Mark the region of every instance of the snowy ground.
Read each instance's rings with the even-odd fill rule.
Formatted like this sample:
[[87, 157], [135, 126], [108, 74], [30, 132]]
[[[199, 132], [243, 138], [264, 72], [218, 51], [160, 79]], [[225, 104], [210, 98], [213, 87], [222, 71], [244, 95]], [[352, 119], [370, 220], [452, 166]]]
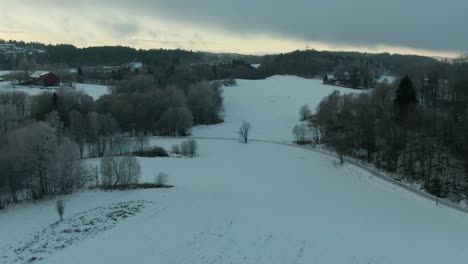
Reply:
[[47, 89], [43, 87], [42, 88], [42, 89], [38, 87], [32, 87], [26, 86], [14, 85], [10, 82], [0, 82], [0, 93], [5, 92], [23, 92], [29, 95], [36, 95], [40, 94], [44, 92], [52, 92], [56, 91], [55, 89], [51, 88], [52, 89]]
[[0, 256], [0, 261], [7, 263], [15, 262], [19, 263], [39, 261], [45, 259], [50, 255], [59, 250], [62, 250], [82, 240], [91, 238], [114, 227], [121, 221], [142, 212], [149, 202], [138, 200], [140, 201], [122, 202], [100, 207], [80, 213], [50, 225], [41, 231], [34, 234], [30, 240], [22, 241], [17, 245], [13, 245], [8, 248], [4, 255]]
[[[66, 230], [90, 209], [97, 213], [118, 203], [147, 201], [146, 206], [137, 214], [112, 224], [112, 228], [97, 231], [91, 236], [80, 236], [67, 247], [42, 255], [44, 259], [36, 263], [116, 263], [266, 263], [270, 264], [301, 263], [401, 264], [464, 263], [468, 260], [468, 215], [443, 207], [380, 180], [353, 165], [334, 166], [333, 158], [308, 150], [275, 144], [252, 142], [246, 145], [232, 140], [198, 140], [201, 155], [196, 158], [138, 158], [142, 166], [142, 181], [152, 181], [156, 172], [163, 171], [169, 174], [169, 183], [176, 188], [104, 192], [100, 191], [85, 191], [65, 197], [66, 205], [65, 220], [60, 230]], [[241, 119], [251, 120], [257, 138], [291, 140], [289, 125], [297, 121], [297, 111], [301, 104], [308, 103], [311, 107], [336, 87], [321, 86], [318, 81], [289, 77], [274, 77], [264, 81], [238, 81], [240, 86], [226, 88], [227, 124], [194, 129], [197, 136], [233, 137]], [[34, 204], [23, 204], [0, 212], [0, 263], [8, 263], [15, 254], [13, 250], [35, 240], [34, 233], [43, 232], [47, 234], [40, 244], [55, 245], [57, 237], [53, 231], [57, 216], [54, 211], [55, 199]], [[153, 143], [169, 148], [183, 139], [156, 139]], [[27, 259], [35, 254], [20, 255]], [[89, 160], [95, 165], [99, 160]]]
[[[467, 244], [468, 216], [434, 204], [414, 195], [395, 188], [350, 165], [334, 167], [331, 158], [306, 150], [264, 143], [243, 144], [233, 141], [200, 140], [200, 157], [193, 159], [142, 159], [144, 180], [152, 181], [154, 172], [165, 171], [170, 175], [170, 183], [176, 185], [173, 189], [155, 190], [102, 192], [90, 191], [67, 197], [66, 219], [78, 213], [117, 202], [144, 200], [154, 202], [139, 214], [121, 222], [113, 228], [93, 238], [84, 239], [60, 251], [39, 263], [156, 263], [251, 263], [462, 263], [468, 259]], [[28, 236], [55, 222], [54, 201], [48, 201], [26, 209], [13, 209], [0, 213], [2, 241], [31, 240]], [[177, 140], [161, 140], [166, 146], [178, 142]]]
[[[14, 85], [10, 82], [0, 82], [0, 92], [23, 92], [30, 95], [36, 95], [41, 94], [45, 92], [55, 92], [57, 88], [55, 87], [48, 87], [30, 86], [26, 86]], [[101, 96], [109, 93], [108, 86], [103, 85], [87, 84], [74, 83], [73, 85], [77, 91], [82, 91], [86, 94], [90, 95], [92, 97], [96, 100]]]
[[397, 77], [388, 75], [384, 75], [380, 77], [380, 78], [376, 81], [380, 83], [386, 82], [390, 84], [391, 84], [397, 80], [399, 78]]
[[74, 83], [73, 85], [77, 91], [82, 91], [86, 94], [90, 95], [92, 97], [96, 100], [103, 95], [107, 94], [110, 92], [108, 86], [104, 85], [90, 84]]
[[299, 121], [299, 108], [307, 103], [313, 112], [316, 107], [324, 97], [336, 90], [340, 91], [342, 94], [355, 92], [359, 92], [359, 90], [323, 85], [321, 80], [315, 79], [306, 79], [290, 76], [275, 76], [264, 80], [238, 80], [238, 86], [224, 87], [224, 95], [225, 99], [224, 104], [226, 112], [225, 122], [215, 126], [202, 126], [194, 128], [192, 132], [193, 136], [219, 137], [221, 136], [230, 137], [237, 137], [236, 132], [244, 119], [252, 124], [251, 138], [268, 140], [285, 141], [293, 141], [292, 129]]
[[0, 77], [10, 74], [15, 71], [0, 71]]

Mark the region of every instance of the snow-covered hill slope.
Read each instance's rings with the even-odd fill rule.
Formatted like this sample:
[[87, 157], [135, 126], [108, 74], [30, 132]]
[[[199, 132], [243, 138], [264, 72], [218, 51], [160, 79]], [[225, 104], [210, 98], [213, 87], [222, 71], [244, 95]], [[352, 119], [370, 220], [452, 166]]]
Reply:
[[243, 119], [250, 122], [252, 126], [252, 138], [281, 141], [293, 141], [292, 129], [299, 121], [299, 108], [303, 105], [307, 103], [313, 112], [323, 98], [337, 89], [341, 94], [356, 92], [360, 92], [359, 90], [323, 85], [321, 80], [315, 79], [306, 79], [293, 76], [274, 76], [264, 80], [238, 80], [238, 86], [224, 87], [224, 103], [226, 115], [224, 123], [213, 126], [203, 126], [195, 127], [191, 133], [195, 136], [218, 137], [222, 136], [233, 137], [237, 136], [236, 132], [239, 128]]
[[[170, 175], [170, 183], [176, 185], [174, 189], [115, 192], [87, 192], [68, 197], [66, 218], [83, 211], [118, 202], [142, 200], [152, 201], [152, 205], [141, 213], [122, 222], [109, 231], [56, 252], [41, 263], [266, 263], [425, 263], [464, 263], [468, 258], [467, 244], [468, 216], [434, 204], [417, 196], [395, 188], [350, 165], [333, 167], [332, 158], [306, 150], [264, 143], [243, 144], [233, 141], [200, 140], [200, 157], [193, 159], [140, 159], [143, 169], [144, 180], [152, 180], [154, 172], [165, 171]], [[2, 239], [9, 240], [39, 229], [55, 220], [53, 202], [45, 202], [30, 208], [0, 214]], [[175, 140], [164, 140], [164, 144], [174, 144]]]
[[[45, 258], [40, 263], [115, 263], [179, 263], [247, 263], [266, 264], [303, 263], [400, 264], [465, 263], [468, 259], [468, 215], [441, 206], [389, 184], [352, 165], [335, 166], [333, 158], [301, 148], [258, 142], [243, 144], [234, 140], [198, 140], [201, 155], [196, 158], [139, 158], [142, 168], [142, 181], [153, 181], [154, 175], [161, 171], [169, 173], [169, 182], [176, 188], [105, 192], [101, 191], [85, 191], [66, 196], [65, 220], [59, 229], [50, 226], [56, 222], [55, 200], [43, 201], [36, 204], [26, 204], [0, 211], [0, 263], [10, 263], [19, 256], [13, 251], [28, 241], [37, 241], [33, 235], [44, 231], [51, 240], [39, 239], [47, 248], [71, 237], [80, 237], [65, 247], [48, 253], [21, 251], [21, 256], [29, 259], [37, 256]], [[313, 109], [322, 98], [332, 92], [337, 87], [322, 86], [319, 81], [285, 76], [277, 76], [261, 81], [239, 81], [239, 86], [225, 88], [226, 112], [226, 124], [198, 127], [193, 130], [195, 136], [234, 137], [242, 119], [249, 120], [253, 125], [252, 136], [256, 138], [292, 141], [291, 128], [298, 120], [298, 108], [306, 102]], [[70, 230], [64, 224], [79, 222], [84, 212], [91, 210], [103, 220], [101, 211], [116, 204], [143, 200], [148, 205], [131, 217], [92, 229], [93, 236], [65, 235], [52, 230]], [[157, 139], [152, 143], [169, 148], [183, 139]], [[100, 160], [90, 160], [91, 165], [98, 165]], [[33, 249], [41, 249], [40, 244], [35, 243]], [[343, 92], [353, 92], [347, 89], [339, 89]]]
[[[23, 92], [29, 95], [36, 95], [41, 94], [45, 92], [49, 92], [51, 93], [57, 91], [57, 87], [49, 87], [27, 86], [14, 85], [10, 82], [0, 82], [0, 92]], [[101, 96], [109, 93], [108, 86], [104, 85], [74, 83], [73, 85], [76, 91], [81, 91], [91, 96], [96, 100]], [[69, 86], [67, 89], [71, 89]]]

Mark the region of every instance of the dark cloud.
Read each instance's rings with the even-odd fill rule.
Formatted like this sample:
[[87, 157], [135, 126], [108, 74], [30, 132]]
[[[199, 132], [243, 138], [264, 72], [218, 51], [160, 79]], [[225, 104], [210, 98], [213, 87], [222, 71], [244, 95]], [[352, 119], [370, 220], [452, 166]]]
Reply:
[[[97, 2], [89, 0], [45, 0], [40, 2], [41, 5], [55, 5], [78, 8], [87, 6], [98, 9], [115, 9], [119, 16], [127, 16], [136, 20], [142, 15], [189, 24], [210, 27], [214, 26], [230, 32], [251, 34], [264, 33], [276, 36], [307, 41], [318, 41], [341, 45], [356, 45], [371, 46], [380, 44], [441, 51], [468, 52], [468, 36], [465, 32], [468, 24], [468, 0], [451, 0], [447, 1], [437, 0], [321, 0], [235, 0], [231, 1], [215, 0], [199, 0], [195, 1], [179, 0], [101, 0]], [[25, 0], [32, 5], [39, 1]], [[123, 26], [115, 23], [116, 27]], [[124, 32], [130, 31], [127, 27]]]

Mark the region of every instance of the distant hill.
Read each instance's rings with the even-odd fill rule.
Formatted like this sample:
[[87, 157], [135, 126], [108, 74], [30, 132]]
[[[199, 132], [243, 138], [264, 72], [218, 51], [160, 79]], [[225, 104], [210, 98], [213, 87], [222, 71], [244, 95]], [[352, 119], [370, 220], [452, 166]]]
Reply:
[[[107, 46], [79, 48], [69, 44], [47, 45], [35, 42], [11, 41], [0, 40], [0, 44], [6, 44], [10, 53], [0, 51], [0, 69], [8, 70], [17, 67], [24, 58], [33, 60], [40, 65], [49, 65], [64, 64], [70, 67], [97, 66], [119, 66], [135, 60], [141, 61], [144, 65], [151, 66], [205, 65], [228, 65], [229, 73], [224, 75], [235, 78], [260, 79], [274, 75], [283, 74], [295, 75], [310, 78], [337, 71], [357, 72], [362, 75], [369, 75], [371, 79], [385, 74], [402, 75], [408, 74], [416, 69], [436, 66], [442, 63], [439, 59], [428, 57], [412, 55], [404, 55], [384, 53], [377, 54], [353, 52], [338, 52], [307, 50], [280, 54], [260, 56], [229, 53], [195, 52], [186, 50], [174, 49], [176, 50], [158, 49], [145, 50], [122, 46]], [[260, 64], [261, 66], [255, 69], [248, 69], [250, 64]], [[13, 55], [10, 50], [19, 50]], [[242, 70], [235, 70], [241, 66]]]

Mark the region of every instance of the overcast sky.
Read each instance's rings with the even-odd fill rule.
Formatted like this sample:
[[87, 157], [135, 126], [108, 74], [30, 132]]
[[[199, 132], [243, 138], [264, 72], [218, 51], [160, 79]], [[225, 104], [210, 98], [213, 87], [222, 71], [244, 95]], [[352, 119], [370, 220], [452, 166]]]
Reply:
[[286, 52], [298, 49], [314, 48], [320, 50], [352, 50], [374, 52], [382, 51], [452, 57], [468, 51], [468, 0], [460, 0], [288, 0], [131, 0], [0, 0], [0, 38], [53, 43], [70, 43], [79, 46], [112, 45], [127, 45], [139, 48], [179, 48], [220, 52], [232, 52], [258, 54]]

